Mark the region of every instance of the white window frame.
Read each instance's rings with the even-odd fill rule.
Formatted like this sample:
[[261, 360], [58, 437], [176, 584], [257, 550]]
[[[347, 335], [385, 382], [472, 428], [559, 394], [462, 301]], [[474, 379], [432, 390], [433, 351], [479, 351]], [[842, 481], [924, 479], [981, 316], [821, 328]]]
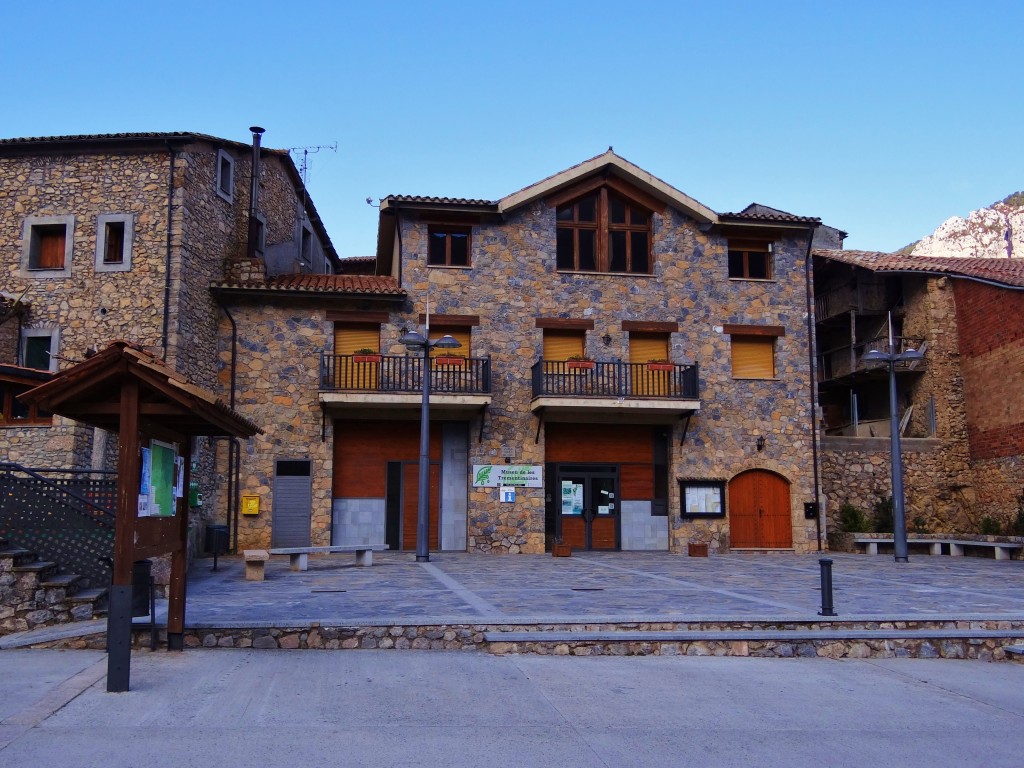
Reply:
[[[131, 270], [134, 228], [134, 214], [101, 214], [97, 216], [96, 228], [97, 228], [95, 260], [95, 272], [122, 272]], [[106, 247], [106, 237], [107, 223], [124, 223], [124, 237], [121, 263], [105, 263], [104, 258]]]
[[[21, 259], [18, 276], [28, 278], [44, 278], [49, 279], [70, 277], [72, 262], [74, 238], [75, 215], [32, 216], [26, 217], [23, 226]], [[63, 225], [65, 229], [65, 242], [64, 265], [62, 269], [43, 269], [31, 267], [33, 251], [36, 244], [35, 228], [39, 227]]]
[[[235, 159], [231, 154], [221, 148], [217, 153], [215, 171], [215, 189], [217, 194], [229, 203], [233, 203], [233, 199], [235, 190]], [[226, 193], [222, 187], [222, 172], [223, 160], [227, 160], [229, 169], [228, 184], [228, 190]]]
[[25, 366], [29, 338], [50, 337], [50, 364], [49, 371], [54, 372], [58, 371], [58, 361], [60, 338], [60, 327], [49, 325], [23, 328], [19, 354], [20, 363]]

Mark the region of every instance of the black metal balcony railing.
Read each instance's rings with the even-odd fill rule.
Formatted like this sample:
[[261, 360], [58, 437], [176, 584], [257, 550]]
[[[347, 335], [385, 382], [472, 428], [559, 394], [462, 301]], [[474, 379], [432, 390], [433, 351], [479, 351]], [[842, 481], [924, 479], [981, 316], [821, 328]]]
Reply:
[[[880, 367], [878, 363], [863, 360], [865, 353], [875, 350], [889, 353], [889, 344], [887, 336], [881, 336], [870, 340], [853, 345], [849, 345], [826, 351], [817, 356], [817, 377], [819, 382], [828, 382], [854, 373]], [[920, 337], [896, 337], [893, 344], [895, 354], [901, 354], [910, 349], [924, 351], [925, 340]], [[927, 365], [927, 358], [911, 363], [902, 362], [896, 364], [896, 370], [923, 370]]]
[[[340, 355], [321, 353], [320, 390], [329, 391], [409, 393], [423, 391], [423, 357]], [[432, 359], [430, 369], [430, 388], [433, 393], [485, 394], [490, 392], [490, 358], [457, 358], [457, 362], [446, 364]]]
[[698, 364], [689, 365], [612, 362], [595, 362], [583, 363], [555, 361], [539, 361], [532, 367], [533, 397], [550, 396], [571, 396], [638, 399], [655, 398], [695, 400], [699, 398]]

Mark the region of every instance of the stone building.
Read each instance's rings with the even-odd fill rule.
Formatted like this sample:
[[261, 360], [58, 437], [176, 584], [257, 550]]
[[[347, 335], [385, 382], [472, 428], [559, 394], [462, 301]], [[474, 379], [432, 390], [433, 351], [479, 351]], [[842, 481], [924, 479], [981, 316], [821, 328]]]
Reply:
[[822, 439], [823, 487], [831, 517], [844, 502], [867, 511], [891, 495], [889, 388], [888, 370], [863, 361], [864, 354], [872, 349], [889, 350], [889, 317], [896, 352], [914, 348], [925, 353], [920, 361], [896, 364], [905, 481], [906, 519], [910, 530], [943, 533], [979, 533], [983, 516], [1006, 528], [1024, 504], [1024, 338], [1024, 261], [1018, 259], [936, 258], [869, 252], [816, 249], [814, 263], [819, 390], [825, 435]]
[[[391, 195], [381, 201], [376, 259], [354, 263], [334, 278], [223, 280], [213, 292], [229, 309], [236, 333], [222, 320], [220, 357], [234, 384], [236, 408], [268, 430], [242, 452], [240, 546], [370, 543], [416, 549], [422, 388], [426, 374], [431, 392], [428, 491], [430, 549], [484, 552], [545, 552], [557, 541], [579, 549], [686, 551], [689, 542], [709, 543], [711, 549], [816, 549], [816, 521], [805, 519], [804, 504], [815, 500], [815, 454], [808, 310], [810, 239], [820, 221], [761, 207], [719, 214], [610, 151], [496, 201]], [[429, 362], [402, 341], [415, 330], [459, 341], [459, 349], [433, 348]]]
[[[223, 390], [219, 338], [226, 315], [209, 285], [231, 275], [242, 278], [333, 272], [338, 258], [287, 151], [259, 148], [261, 129], [254, 129], [253, 145], [194, 133], [142, 133], [0, 140], [0, 393], [4, 409], [0, 423], [0, 460], [32, 467], [102, 468], [111, 466], [114, 439], [67, 420], [28, 410], [15, 395], [119, 338], [143, 347], [203, 388]], [[218, 496], [213, 462], [219, 460], [220, 481], [229, 476], [227, 450], [204, 440], [193, 449], [208, 498]], [[259, 157], [256, 205], [251, 199], [253, 157]]]

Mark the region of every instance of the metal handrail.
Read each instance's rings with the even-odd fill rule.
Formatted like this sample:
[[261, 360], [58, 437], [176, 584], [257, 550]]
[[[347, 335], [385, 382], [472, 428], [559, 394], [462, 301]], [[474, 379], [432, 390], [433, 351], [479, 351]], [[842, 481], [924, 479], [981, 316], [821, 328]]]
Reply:
[[[321, 353], [320, 390], [328, 391], [413, 393], [422, 391], [423, 377], [423, 357], [380, 355], [337, 355]], [[439, 363], [436, 358], [430, 361], [430, 390], [439, 393], [486, 394], [491, 392], [491, 358], [469, 358], [453, 357], [451, 363]]]
[[699, 370], [697, 364], [666, 364], [584, 361], [547, 361], [541, 360], [532, 366], [533, 397], [554, 396], [610, 397], [632, 399], [699, 399]]

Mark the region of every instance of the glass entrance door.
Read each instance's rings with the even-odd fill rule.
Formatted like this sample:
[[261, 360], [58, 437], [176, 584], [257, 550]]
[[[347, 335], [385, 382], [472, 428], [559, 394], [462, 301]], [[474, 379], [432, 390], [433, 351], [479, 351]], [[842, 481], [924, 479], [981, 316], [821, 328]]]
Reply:
[[615, 550], [619, 548], [619, 523], [618, 474], [617, 467], [597, 465], [560, 465], [556, 473], [557, 492], [559, 497], [556, 518], [556, 535], [561, 536], [562, 542], [577, 550]]

